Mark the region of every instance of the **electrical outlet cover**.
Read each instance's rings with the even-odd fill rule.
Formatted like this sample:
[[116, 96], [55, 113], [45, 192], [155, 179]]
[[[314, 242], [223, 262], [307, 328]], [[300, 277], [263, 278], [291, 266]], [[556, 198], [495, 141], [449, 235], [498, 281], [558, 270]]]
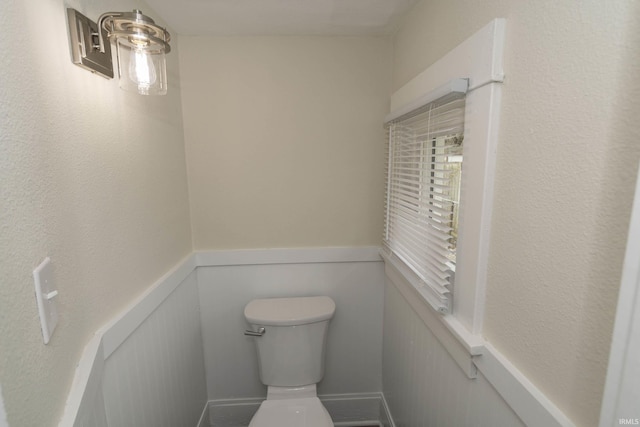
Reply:
[[55, 298], [58, 294], [54, 282], [53, 269], [49, 256], [33, 271], [37, 304], [41, 322], [41, 326], [44, 342], [44, 344], [48, 344], [58, 321], [58, 313]]

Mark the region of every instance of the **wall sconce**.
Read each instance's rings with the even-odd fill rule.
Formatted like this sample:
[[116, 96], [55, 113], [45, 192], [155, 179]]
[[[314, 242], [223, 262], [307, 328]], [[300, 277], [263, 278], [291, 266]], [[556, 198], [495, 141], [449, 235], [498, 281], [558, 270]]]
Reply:
[[108, 78], [113, 78], [114, 74], [110, 42], [115, 43], [120, 88], [144, 95], [163, 95], [167, 93], [167, 82], [165, 54], [170, 52], [170, 35], [167, 30], [156, 25], [154, 21], [137, 10], [130, 12], [110, 12], [102, 14], [96, 23], [74, 9], [67, 9], [71, 43], [72, 62], [77, 65]]

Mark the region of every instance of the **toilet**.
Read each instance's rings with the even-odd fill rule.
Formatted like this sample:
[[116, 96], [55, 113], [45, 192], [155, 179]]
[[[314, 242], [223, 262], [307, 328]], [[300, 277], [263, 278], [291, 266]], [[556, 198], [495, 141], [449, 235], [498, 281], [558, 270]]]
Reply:
[[254, 337], [258, 357], [260, 378], [262, 383], [268, 386], [267, 396], [250, 422], [249, 427], [333, 427], [333, 422], [328, 412], [317, 397], [316, 384], [324, 377], [324, 361], [326, 340], [329, 323], [335, 312], [335, 303], [331, 298], [324, 296], [308, 297], [257, 299], [247, 303], [244, 311], [245, 319], [253, 327], [244, 334]]

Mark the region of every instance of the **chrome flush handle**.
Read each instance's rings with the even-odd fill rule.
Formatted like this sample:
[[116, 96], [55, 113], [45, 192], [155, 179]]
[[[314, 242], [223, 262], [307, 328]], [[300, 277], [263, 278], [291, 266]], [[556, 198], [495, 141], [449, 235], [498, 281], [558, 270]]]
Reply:
[[257, 331], [247, 330], [245, 330], [244, 335], [249, 336], [261, 337], [261, 336], [265, 334], [266, 331], [264, 327], [260, 327]]

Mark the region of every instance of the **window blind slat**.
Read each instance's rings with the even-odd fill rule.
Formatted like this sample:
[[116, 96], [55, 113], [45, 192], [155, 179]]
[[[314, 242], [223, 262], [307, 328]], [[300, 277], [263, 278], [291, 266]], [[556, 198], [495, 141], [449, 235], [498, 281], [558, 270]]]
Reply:
[[[400, 191], [396, 191], [395, 199], [404, 206], [410, 209], [413, 208], [421, 214], [436, 213], [444, 221], [446, 221], [446, 217], [452, 214], [451, 210], [453, 203], [446, 201], [439, 201], [435, 199], [430, 199], [426, 202], [419, 202], [420, 204], [416, 205], [416, 201], [411, 193]], [[431, 193], [429, 193], [430, 196], [435, 196]]]
[[[412, 205], [417, 207], [426, 208], [433, 207], [435, 211], [442, 215], [450, 215], [453, 203], [449, 201], [445, 198], [446, 194], [429, 191], [420, 191], [420, 189], [415, 189], [397, 186], [395, 188], [395, 196], [400, 200], [408, 202]], [[421, 192], [423, 196], [430, 197], [421, 201], [416, 206], [417, 201], [415, 196], [419, 196]]]
[[387, 155], [387, 185], [385, 207], [385, 225], [384, 246], [386, 251], [408, 267], [416, 276], [422, 284], [419, 292], [429, 295], [429, 300], [438, 311], [446, 312], [450, 309], [451, 261], [455, 258], [454, 229], [457, 225], [457, 211], [462, 154], [465, 102], [463, 94], [437, 100], [391, 121], [388, 125], [389, 145]]
[[[410, 185], [412, 184], [416, 184], [415, 182], [403, 180], [398, 180], [396, 183], [395, 188], [400, 189], [411, 191], [415, 191], [417, 186], [418, 185]], [[432, 183], [423, 184], [434, 188], [434, 189], [443, 191], [443, 193], [436, 193], [442, 195], [447, 195], [445, 194], [451, 191], [450, 186], [441, 184]]]
[[[436, 285], [438, 289], [444, 292], [448, 292], [448, 275], [444, 277], [439, 277], [435, 272], [435, 270], [425, 269], [419, 269], [415, 271], [417, 275], [423, 279], [427, 284]], [[416, 254], [410, 250], [405, 250], [401, 247], [396, 247], [391, 250], [396, 253], [399, 257], [414, 264], [420, 259], [416, 257]]]
[[428, 276], [435, 280], [444, 282], [450, 275], [449, 270], [445, 267], [441, 267], [447, 262], [447, 258], [443, 256], [438, 256], [438, 254], [427, 251], [425, 252], [416, 251], [416, 246], [409, 243], [401, 246], [407, 249], [409, 253], [416, 255], [428, 262], [430, 265], [422, 269], [424, 276]]
[[452, 229], [448, 226], [451, 220], [443, 220], [442, 218], [429, 214], [423, 210], [418, 211], [411, 206], [402, 203], [398, 203], [390, 209], [394, 213], [402, 215], [403, 219], [412, 219], [417, 224], [423, 224], [432, 226], [435, 234], [435, 229], [443, 234], [442, 239], [449, 239], [450, 237], [449, 233]]

